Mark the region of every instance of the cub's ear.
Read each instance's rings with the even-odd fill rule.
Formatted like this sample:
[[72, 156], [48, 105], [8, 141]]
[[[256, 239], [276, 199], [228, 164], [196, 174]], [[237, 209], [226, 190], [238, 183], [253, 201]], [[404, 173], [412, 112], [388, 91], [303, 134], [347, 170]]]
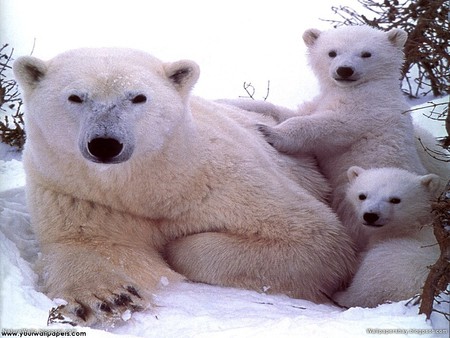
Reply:
[[404, 30], [396, 28], [391, 30], [386, 33], [388, 37], [388, 40], [395, 46], [400, 49], [404, 46], [407, 40], [408, 36], [408, 35]]
[[307, 47], [309, 47], [313, 46], [320, 35], [321, 33], [321, 31], [317, 29], [313, 28], [305, 31], [302, 36], [304, 42]]
[[45, 76], [47, 72], [47, 66], [45, 62], [37, 58], [29, 56], [20, 57], [14, 62], [13, 67], [14, 76], [19, 84], [25, 91], [29, 91], [34, 89], [37, 85]]
[[433, 194], [438, 191], [436, 190], [438, 189], [440, 184], [440, 177], [434, 174], [427, 174], [429, 175], [422, 176], [420, 177], [420, 181], [423, 186], [431, 193]]
[[347, 176], [350, 183], [354, 181], [361, 173], [365, 171], [366, 170], [362, 168], [357, 166], [351, 166], [347, 171]]
[[183, 95], [187, 95], [193, 87], [199, 78], [200, 72], [199, 66], [195, 62], [188, 60], [183, 60], [175, 62], [164, 64], [164, 69], [167, 77], [173, 84], [178, 91]]

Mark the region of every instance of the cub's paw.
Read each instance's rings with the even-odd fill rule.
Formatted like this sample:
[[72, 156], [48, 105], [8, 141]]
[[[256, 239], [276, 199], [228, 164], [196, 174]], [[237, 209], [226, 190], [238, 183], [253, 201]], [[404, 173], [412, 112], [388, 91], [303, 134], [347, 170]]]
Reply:
[[268, 126], [264, 124], [256, 124], [257, 128], [263, 135], [266, 140], [270, 145], [276, 149], [281, 152], [288, 153], [292, 152], [287, 141], [285, 140], [283, 135], [277, 130], [273, 127]]
[[47, 324], [64, 323], [74, 326], [78, 325], [106, 328], [122, 323], [129, 319], [132, 313], [137, 311], [141, 311], [148, 307], [150, 303], [149, 297], [132, 285], [123, 285], [113, 289], [105, 288], [99, 288], [95, 290], [81, 289], [72, 292], [68, 292], [61, 297], [68, 303], [51, 309], [49, 313]]

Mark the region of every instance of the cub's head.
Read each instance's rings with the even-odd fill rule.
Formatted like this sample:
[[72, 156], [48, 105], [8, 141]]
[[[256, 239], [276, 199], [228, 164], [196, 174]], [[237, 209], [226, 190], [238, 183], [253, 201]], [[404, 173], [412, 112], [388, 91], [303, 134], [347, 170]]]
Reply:
[[439, 184], [439, 176], [432, 174], [422, 176], [397, 168], [364, 169], [355, 166], [348, 169], [347, 174], [350, 183], [348, 188], [346, 197], [352, 205], [360, 223], [364, 227], [392, 233], [398, 230], [411, 229], [429, 222], [431, 214], [431, 199]]
[[171, 63], [164, 63], [144, 52], [128, 49], [101, 48], [74, 50], [61, 54], [49, 61], [43, 61], [34, 57], [20, 57], [13, 65], [14, 74], [23, 92], [26, 109], [27, 147], [32, 147], [37, 156], [44, 156], [43, 152], [56, 154], [62, 161], [67, 157], [95, 163], [117, 164], [127, 161], [138, 154], [148, 154], [158, 151], [170, 137], [179, 124], [184, 123], [189, 112], [187, 106], [188, 96], [199, 75], [199, 67], [193, 61], [182, 61]]
[[407, 38], [407, 33], [399, 29], [394, 29], [388, 32], [384, 32], [367, 26], [347, 26], [325, 31], [314, 29], [309, 29], [304, 32], [303, 39], [308, 48], [309, 62], [322, 87], [336, 86], [341, 87], [352, 87], [360, 84], [378, 80], [384, 80], [399, 81], [401, 67], [403, 60], [403, 54], [402, 50]]

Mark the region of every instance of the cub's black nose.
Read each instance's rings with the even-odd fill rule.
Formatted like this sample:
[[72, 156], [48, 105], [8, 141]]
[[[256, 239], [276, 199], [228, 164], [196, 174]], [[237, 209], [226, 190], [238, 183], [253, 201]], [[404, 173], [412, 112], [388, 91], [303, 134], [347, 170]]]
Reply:
[[363, 218], [369, 225], [375, 223], [379, 218], [378, 214], [374, 213], [364, 213]]
[[336, 71], [336, 72], [341, 78], [345, 79], [350, 77], [354, 74], [354, 70], [350, 67], [339, 67]]
[[112, 163], [117, 156], [122, 152], [123, 148], [123, 144], [117, 140], [113, 138], [93, 138], [88, 144], [88, 150], [91, 155], [99, 162], [104, 163]]

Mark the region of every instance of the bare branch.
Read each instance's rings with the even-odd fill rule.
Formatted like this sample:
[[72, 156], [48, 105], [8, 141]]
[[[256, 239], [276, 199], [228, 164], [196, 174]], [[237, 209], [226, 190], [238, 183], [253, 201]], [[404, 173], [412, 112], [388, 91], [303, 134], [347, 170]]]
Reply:
[[253, 99], [254, 100], [255, 89], [253, 85], [250, 83], [244, 82], [243, 85], [243, 87], [247, 94], [249, 98]]
[[14, 50], [7, 52], [8, 45], [6, 44], [0, 48], [0, 110], [3, 114], [3, 121], [0, 121], [0, 136], [2, 142], [18, 148], [20, 151], [23, 147], [25, 142], [25, 138], [23, 114], [21, 111], [22, 105], [22, 100], [15, 80], [8, 78], [8, 73], [11, 69], [12, 56]]
[[[255, 96], [256, 90], [254, 86], [250, 83], [244, 82], [243, 85], [243, 87], [247, 94], [247, 96], [240, 96], [238, 97], [245, 98], [250, 98], [254, 100], [255, 100]], [[267, 84], [266, 93], [264, 97], [263, 98], [264, 101], [266, 101], [269, 95], [270, 91], [270, 79]]]
[[[435, 215], [433, 223], [434, 234], [441, 250], [440, 256], [435, 264], [430, 268], [430, 272], [426, 280], [421, 297], [421, 304], [419, 310], [420, 314], [425, 314], [429, 320], [432, 311], [441, 312], [432, 308], [434, 302], [441, 292], [446, 292], [448, 286], [450, 282], [450, 221], [448, 215], [450, 208], [450, 181], [446, 188], [439, 198], [437, 202], [433, 204], [433, 211]], [[444, 316], [448, 319], [450, 315], [449, 313], [443, 313]]]

